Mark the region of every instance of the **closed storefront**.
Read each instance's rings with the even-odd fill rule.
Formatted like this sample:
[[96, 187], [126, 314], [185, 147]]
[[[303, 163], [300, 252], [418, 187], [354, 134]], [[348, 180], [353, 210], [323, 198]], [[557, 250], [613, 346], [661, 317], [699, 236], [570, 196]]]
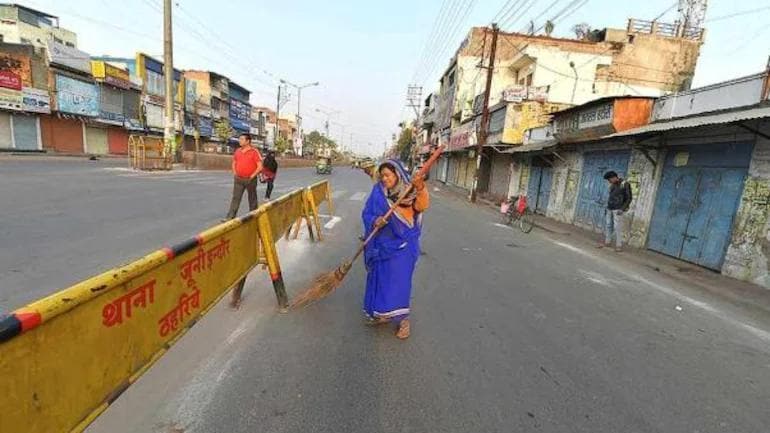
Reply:
[[553, 168], [538, 158], [534, 160], [530, 169], [527, 192], [528, 202], [529, 207], [533, 209], [538, 213], [545, 214], [549, 204], [553, 178]]
[[11, 115], [7, 113], [0, 112], [0, 148], [13, 148], [13, 141], [11, 121]]
[[447, 177], [449, 165], [448, 163], [449, 159], [444, 155], [442, 155], [438, 162], [437, 169], [437, 177], [439, 181], [443, 182], [447, 182]]
[[732, 231], [733, 222], [739, 204], [753, 149], [753, 143], [727, 143], [674, 147], [668, 150], [650, 228], [648, 247], [653, 250], [716, 270], [721, 268]]
[[41, 116], [40, 121], [42, 142], [45, 149], [49, 149], [56, 152], [80, 154], [84, 152], [84, 144], [83, 140], [84, 134], [82, 121], [78, 119], [60, 117], [52, 115], [50, 116]]
[[476, 169], [476, 158], [469, 156], [472, 154], [464, 154], [464, 162], [466, 166], [465, 175], [462, 185], [463, 189], [472, 190]]
[[103, 155], [108, 154], [108, 145], [107, 130], [108, 129], [90, 126], [86, 126], [86, 153], [92, 154]]
[[37, 116], [25, 115], [18, 114], [12, 116], [13, 126], [14, 147], [19, 150], [25, 150], [32, 151], [41, 149], [39, 137], [38, 120]]
[[108, 146], [108, 150], [110, 154], [120, 155], [124, 155], [128, 153], [128, 130], [121, 128], [109, 128], [107, 131]]
[[492, 158], [491, 171], [491, 175], [489, 183], [489, 195], [494, 199], [499, 201], [506, 198], [510, 181], [510, 169], [512, 158], [510, 155], [502, 154], [497, 153]]
[[617, 172], [621, 177], [625, 177], [630, 157], [630, 150], [621, 150], [617, 151], [602, 151], [585, 153], [575, 215], [575, 224], [600, 232], [603, 230], [606, 206], [609, 193], [608, 184], [603, 177], [606, 172], [611, 170]]
[[446, 182], [450, 184], [456, 184], [457, 182], [459, 167], [459, 157], [455, 154], [450, 154], [447, 161], [448, 165], [448, 172]]

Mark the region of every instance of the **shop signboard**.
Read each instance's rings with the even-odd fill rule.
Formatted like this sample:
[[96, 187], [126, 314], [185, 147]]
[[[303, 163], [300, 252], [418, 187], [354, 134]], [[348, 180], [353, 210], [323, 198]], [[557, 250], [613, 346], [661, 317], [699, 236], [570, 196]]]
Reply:
[[230, 104], [229, 113], [230, 123], [233, 128], [239, 131], [250, 131], [250, 115], [251, 109], [249, 105], [239, 100], [230, 97]]
[[95, 84], [85, 82], [61, 75], [56, 75], [57, 103], [58, 111], [79, 115], [97, 117], [99, 114], [99, 91]]
[[22, 79], [20, 75], [11, 71], [0, 70], [0, 87], [8, 89], [17, 90], [22, 90]]
[[23, 102], [22, 92], [18, 90], [9, 89], [5, 88], [0, 88], [0, 109], [12, 110], [17, 111], [22, 110]]
[[51, 112], [49, 91], [45, 90], [28, 87], [23, 87], [22, 91], [23, 103], [23, 110], [27, 112], [42, 113], [47, 114]]

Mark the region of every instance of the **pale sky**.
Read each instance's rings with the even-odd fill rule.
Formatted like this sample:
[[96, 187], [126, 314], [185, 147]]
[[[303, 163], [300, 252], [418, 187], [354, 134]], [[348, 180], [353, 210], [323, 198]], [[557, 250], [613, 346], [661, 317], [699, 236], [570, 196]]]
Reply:
[[[428, 93], [451, 56], [472, 25], [488, 25], [504, 6], [520, 4], [519, 20], [501, 20], [505, 31], [521, 30], [554, 2], [550, 0], [326, 0], [218, 0], [175, 0], [175, 68], [217, 70], [252, 91], [252, 104], [276, 107], [277, 77], [299, 84], [318, 81], [321, 85], [302, 92], [302, 109], [306, 132], [322, 126], [325, 115], [315, 110], [340, 111], [332, 117], [331, 135], [338, 140], [345, 124], [344, 145], [349, 146], [352, 131], [354, 151], [378, 155], [401, 119], [409, 115], [405, 107], [406, 87], [416, 76]], [[60, 26], [77, 32], [79, 48], [93, 55], [133, 56], [139, 50], [162, 58], [162, 31], [161, 0], [18, 0], [22, 4], [60, 17]], [[762, 71], [770, 54], [770, 0], [711, 0], [707, 11], [706, 38], [697, 67], [694, 86], [700, 86]], [[651, 20], [670, 8], [661, 21], [675, 21], [677, 13], [673, 0], [648, 0], [641, 2], [618, 0], [575, 0], [575, 10], [556, 22], [555, 36], [569, 36], [572, 25], [586, 21], [594, 28], [624, 28], [629, 17]], [[556, 5], [538, 20], [537, 26], [573, 1], [556, 0]], [[442, 5], [447, 5], [441, 32], [431, 35]], [[297, 112], [295, 92], [283, 111]], [[757, 9], [762, 10], [729, 18], [730, 14]]]

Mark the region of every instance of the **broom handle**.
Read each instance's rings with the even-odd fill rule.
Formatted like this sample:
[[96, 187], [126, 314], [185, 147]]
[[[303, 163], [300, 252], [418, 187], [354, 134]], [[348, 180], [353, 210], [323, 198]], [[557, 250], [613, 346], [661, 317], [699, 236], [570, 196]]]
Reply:
[[[417, 173], [416, 176], [424, 176], [439, 157], [445, 147], [441, 145], [434, 150], [431, 156]], [[392, 215], [407, 195], [411, 193], [414, 188], [414, 185], [410, 183], [409, 187], [402, 193], [382, 218], [387, 222]], [[360, 245], [350, 262], [351, 263], [355, 262], [359, 256], [363, 253], [365, 247], [378, 233], [381, 227], [375, 226], [370, 234]]]

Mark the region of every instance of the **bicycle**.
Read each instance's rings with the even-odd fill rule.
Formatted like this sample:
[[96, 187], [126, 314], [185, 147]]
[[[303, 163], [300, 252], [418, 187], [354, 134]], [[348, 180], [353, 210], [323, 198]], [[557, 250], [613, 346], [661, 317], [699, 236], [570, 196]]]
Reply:
[[515, 222], [517, 222], [521, 231], [526, 234], [531, 232], [534, 227], [534, 219], [532, 211], [527, 205], [526, 196], [513, 196], [501, 203], [501, 213], [503, 213], [503, 224], [510, 226]]

